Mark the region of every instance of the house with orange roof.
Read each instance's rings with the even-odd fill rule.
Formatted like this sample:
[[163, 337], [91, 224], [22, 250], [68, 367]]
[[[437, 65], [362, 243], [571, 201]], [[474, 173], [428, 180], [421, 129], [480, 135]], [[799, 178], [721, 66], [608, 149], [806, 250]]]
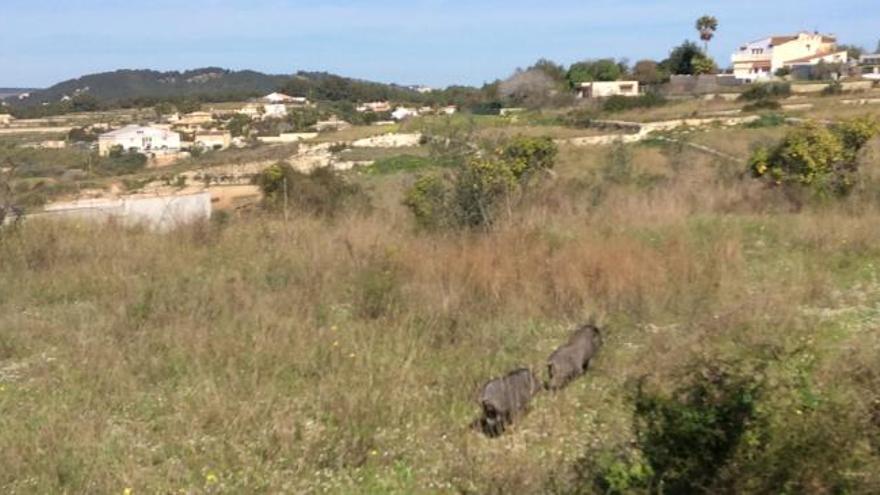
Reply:
[[821, 62], [830, 63], [846, 63], [848, 59], [847, 52], [838, 50], [836, 37], [817, 33], [802, 32], [794, 35], [772, 36], [741, 45], [732, 57], [734, 76], [738, 79], [751, 82], [770, 79], [781, 69], [786, 68], [790, 69], [807, 65], [816, 65]]

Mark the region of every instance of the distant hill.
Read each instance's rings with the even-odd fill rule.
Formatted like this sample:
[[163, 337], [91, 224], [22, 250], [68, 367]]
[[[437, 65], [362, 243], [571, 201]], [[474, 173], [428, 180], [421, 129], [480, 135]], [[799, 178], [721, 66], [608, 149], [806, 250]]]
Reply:
[[[314, 101], [332, 102], [342, 106], [341, 110], [353, 110], [356, 103], [383, 100], [412, 104], [454, 104], [465, 107], [481, 102], [485, 95], [477, 88], [457, 87], [423, 94], [411, 87], [368, 81], [322, 72], [299, 72], [289, 75], [270, 75], [248, 70], [234, 71], [214, 67], [185, 71], [124, 70], [88, 75], [56, 84], [49, 88], [30, 91], [30, 97], [20, 100], [11, 96], [5, 100], [11, 113], [19, 118], [31, 118], [122, 107], [146, 107], [165, 101], [197, 100], [203, 102], [239, 101], [280, 91], [292, 96], [305, 96]], [[20, 94], [20, 90], [13, 90], [12, 95]]]
[[176, 71], [164, 72], [149, 70], [124, 70], [88, 75], [59, 83], [47, 89], [34, 91], [24, 103], [30, 105], [59, 102], [66, 97], [73, 98], [84, 94], [102, 103], [107, 104], [142, 99], [170, 99], [193, 98], [210, 100], [242, 98], [266, 94], [276, 90], [285, 84], [292, 76], [278, 75], [269, 75], [249, 70], [235, 71], [212, 67], [181, 72]]
[[4, 99], [8, 97], [16, 97], [21, 94], [34, 92], [39, 90], [32, 88], [6, 88], [0, 87], [0, 100]]

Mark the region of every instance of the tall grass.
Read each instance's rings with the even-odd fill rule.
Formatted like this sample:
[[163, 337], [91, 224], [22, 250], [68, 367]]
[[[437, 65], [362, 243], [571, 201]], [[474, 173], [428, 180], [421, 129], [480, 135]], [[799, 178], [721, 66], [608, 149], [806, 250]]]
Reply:
[[[876, 358], [880, 211], [867, 199], [856, 208], [828, 206], [793, 214], [768, 191], [718, 170], [722, 166], [697, 156], [670, 156], [636, 147], [633, 169], [659, 176], [653, 182], [604, 182], [596, 170], [604, 160], [574, 149], [563, 150], [559, 177], [526, 199], [524, 206], [487, 233], [417, 231], [408, 217], [389, 207], [328, 222], [303, 215], [286, 222], [271, 214], [237, 218], [224, 225], [199, 224], [165, 235], [114, 226], [30, 222], [0, 241], [0, 488], [11, 493], [205, 492], [210, 493], [439, 493], [533, 493], [577, 486], [568, 469], [581, 459], [632, 440], [631, 382], [645, 375], [671, 391], [682, 366], [695, 358], [766, 360], [771, 378], [802, 377], [801, 388], [770, 403], [776, 460], [799, 459], [792, 432], [829, 427], [842, 464], [859, 492], [878, 487], [878, 455], [869, 426], [880, 374]], [[473, 398], [481, 383], [518, 365], [540, 365], [575, 323], [597, 315], [607, 330], [606, 345], [589, 375], [562, 393], [541, 396], [511, 434], [493, 442], [467, 429], [477, 411]], [[786, 472], [812, 491], [824, 492], [826, 480], [817, 466], [813, 480], [802, 469]], [[820, 399], [821, 407], [804, 408], [802, 390]], [[830, 421], [840, 403], [848, 406], [838, 428]]]

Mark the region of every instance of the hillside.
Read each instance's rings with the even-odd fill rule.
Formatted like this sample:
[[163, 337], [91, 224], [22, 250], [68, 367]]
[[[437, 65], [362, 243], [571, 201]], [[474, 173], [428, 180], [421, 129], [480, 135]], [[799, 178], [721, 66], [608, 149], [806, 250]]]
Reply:
[[[32, 90], [30, 98], [22, 100], [10, 97], [22, 93], [17, 90], [10, 90], [6, 103], [12, 107], [12, 113], [22, 118], [42, 117], [73, 112], [133, 106], [140, 107], [151, 106], [160, 101], [194, 99], [205, 101], [238, 101], [280, 90], [294, 96], [307, 96], [313, 100], [352, 103], [367, 101], [388, 100], [416, 103], [445, 103], [449, 99], [445, 92], [437, 92], [432, 95], [423, 95], [405, 86], [368, 81], [322, 72], [299, 72], [294, 75], [271, 75], [249, 70], [233, 71], [220, 68], [204, 68], [182, 72], [162, 72], [150, 70], [124, 70], [88, 75], [56, 84], [44, 90]], [[460, 90], [452, 96], [461, 97]]]
[[176, 71], [164, 72], [149, 70], [124, 70], [88, 75], [56, 84], [47, 89], [34, 92], [26, 102], [30, 105], [57, 102], [66, 96], [88, 95], [103, 103], [108, 103], [138, 99], [207, 98], [245, 97], [263, 94], [276, 90], [288, 80], [290, 76], [278, 75], [269, 75], [250, 70], [234, 71], [218, 68], [204, 68], [180, 72]]
[[37, 89], [31, 88], [8, 88], [0, 87], [0, 100], [4, 99], [8, 97], [15, 97], [21, 94], [26, 93], [37, 91]]

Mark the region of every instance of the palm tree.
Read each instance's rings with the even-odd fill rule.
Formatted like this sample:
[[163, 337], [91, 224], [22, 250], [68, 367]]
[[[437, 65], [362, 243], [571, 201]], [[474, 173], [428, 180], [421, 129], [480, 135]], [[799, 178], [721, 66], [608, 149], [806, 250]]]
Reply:
[[696, 20], [696, 28], [700, 34], [700, 38], [704, 41], [705, 51], [708, 52], [708, 43], [712, 40], [719, 26], [718, 20], [713, 16], [705, 15]]

